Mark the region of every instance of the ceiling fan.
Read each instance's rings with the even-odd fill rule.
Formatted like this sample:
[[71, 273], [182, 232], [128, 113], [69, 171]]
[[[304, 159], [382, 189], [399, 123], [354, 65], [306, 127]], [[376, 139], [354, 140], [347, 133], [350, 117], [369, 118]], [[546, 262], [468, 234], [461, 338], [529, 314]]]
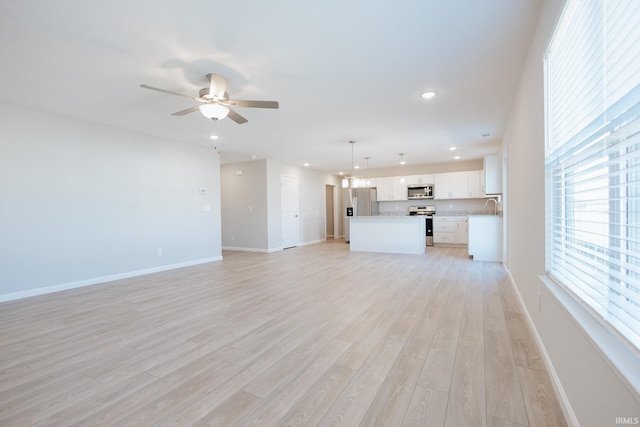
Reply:
[[192, 99], [201, 104], [171, 114], [177, 116], [182, 116], [199, 110], [204, 116], [215, 121], [227, 117], [239, 124], [246, 123], [248, 120], [229, 107], [267, 108], [274, 109], [279, 108], [279, 103], [275, 101], [237, 100], [229, 99], [229, 93], [226, 91], [228, 79], [222, 76], [212, 73], [207, 75], [210, 84], [209, 87], [200, 89], [199, 96], [195, 97], [163, 89], [141, 84], [140, 87]]

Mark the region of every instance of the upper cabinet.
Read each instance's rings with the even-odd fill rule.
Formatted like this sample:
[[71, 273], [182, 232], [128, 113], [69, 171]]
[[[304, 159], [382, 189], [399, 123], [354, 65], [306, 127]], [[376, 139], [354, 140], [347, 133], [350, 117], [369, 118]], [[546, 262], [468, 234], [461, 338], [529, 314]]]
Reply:
[[451, 173], [442, 173], [440, 174], [434, 174], [434, 199], [452, 199], [451, 182]]
[[479, 198], [483, 197], [482, 187], [483, 175], [483, 171], [467, 171], [468, 198]]
[[429, 175], [425, 174], [426, 175], [413, 175], [405, 176], [405, 182], [407, 185], [426, 184], [434, 184], [434, 175], [430, 174]]
[[481, 189], [481, 181], [482, 171], [466, 171], [462, 172], [444, 173], [434, 175], [434, 199], [457, 199], [478, 198], [482, 198]]
[[484, 177], [483, 194], [485, 196], [502, 194], [502, 167], [501, 156], [497, 155], [485, 156], [483, 162], [483, 171]]
[[483, 190], [483, 171], [464, 171], [457, 172], [433, 174], [386, 177], [371, 178], [371, 186], [377, 187], [377, 195], [378, 201], [398, 201], [407, 200], [407, 185], [433, 184], [434, 188], [434, 199], [459, 199], [480, 198], [484, 197]]
[[398, 177], [384, 177], [376, 178], [375, 181], [377, 189], [377, 195], [378, 201], [394, 201], [407, 200], [407, 183], [401, 181], [401, 177], [397, 176]]
[[449, 174], [451, 177], [451, 199], [457, 199], [467, 198], [469, 197], [467, 176], [467, 172], [454, 172]]

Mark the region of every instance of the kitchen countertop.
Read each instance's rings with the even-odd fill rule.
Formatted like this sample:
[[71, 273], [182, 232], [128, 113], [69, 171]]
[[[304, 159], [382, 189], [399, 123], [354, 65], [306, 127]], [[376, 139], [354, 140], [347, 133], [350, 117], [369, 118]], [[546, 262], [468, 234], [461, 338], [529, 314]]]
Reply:
[[463, 216], [480, 215], [495, 216], [493, 213], [493, 209], [489, 210], [467, 211], [437, 211], [436, 215], [447, 216]]
[[[475, 215], [498, 216], [502, 216], [500, 211], [498, 215], [494, 215], [493, 208], [489, 210], [457, 211], [449, 210], [451, 211], [437, 211], [435, 215], [438, 216], [468, 216]], [[389, 212], [380, 212], [378, 216], [383, 217], [391, 217], [406, 216], [410, 216], [407, 211], [393, 211]], [[419, 216], [424, 216], [423, 214]]]

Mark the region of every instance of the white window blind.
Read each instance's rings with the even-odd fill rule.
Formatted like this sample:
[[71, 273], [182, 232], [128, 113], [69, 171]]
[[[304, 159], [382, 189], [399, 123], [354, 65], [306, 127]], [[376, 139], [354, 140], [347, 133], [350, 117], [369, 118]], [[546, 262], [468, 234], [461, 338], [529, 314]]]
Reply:
[[545, 58], [546, 138], [546, 266], [548, 275], [568, 288], [625, 337], [631, 344], [640, 350], [640, 0], [568, 0]]

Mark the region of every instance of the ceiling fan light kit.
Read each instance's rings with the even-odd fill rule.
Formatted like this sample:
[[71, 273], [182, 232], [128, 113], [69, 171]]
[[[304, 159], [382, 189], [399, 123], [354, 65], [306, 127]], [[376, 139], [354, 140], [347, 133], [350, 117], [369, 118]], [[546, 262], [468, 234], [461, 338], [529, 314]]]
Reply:
[[209, 119], [217, 120], [225, 118], [229, 113], [229, 109], [223, 105], [217, 104], [204, 104], [199, 106], [199, 109], [203, 116]]
[[278, 109], [280, 104], [276, 101], [234, 100], [229, 98], [228, 92], [226, 91], [228, 79], [222, 76], [212, 73], [206, 75], [211, 86], [200, 89], [197, 97], [187, 95], [163, 89], [141, 84], [140, 87], [152, 90], [188, 98], [201, 103], [201, 104], [173, 113], [174, 116], [180, 116], [188, 114], [198, 110], [206, 117], [213, 120], [218, 120], [228, 117], [238, 124], [246, 123], [248, 120], [229, 107], [267, 108], [270, 109]]

